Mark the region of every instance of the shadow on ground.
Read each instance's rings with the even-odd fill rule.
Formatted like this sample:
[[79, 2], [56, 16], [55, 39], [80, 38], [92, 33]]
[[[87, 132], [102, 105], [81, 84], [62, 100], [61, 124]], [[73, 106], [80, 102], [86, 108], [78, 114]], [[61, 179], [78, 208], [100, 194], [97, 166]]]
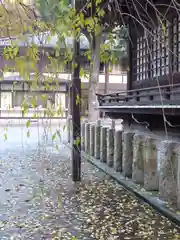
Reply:
[[5, 144], [1, 138], [0, 154], [0, 239], [16, 239], [32, 239], [36, 240], [51, 239], [76, 239], [80, 240], [87, 239], [107, 240], [116, 239], [150, 239], [154, 240], [163, 239], [180, 239], [180, 230], [166, 219], [158, 214], [151, 208], [138, 200], [120, 186], [106, 175], [91, 165], [87, 162], [83, 162], [82, 167], [82, 182], [78, 184], [73, 184], [71, 180], [71, 159], [70, 149], [62, 143], [58, 143], [59, 149], [57, 150], [50, 137], [45, 141], [43, 141], [43, 130], [40, 134], [36, 128], [32, 129], [32, 134], [27, 144], [24, 133], [23, 142], [20, 128], [15, 129], [10, 129], [8, 139]]

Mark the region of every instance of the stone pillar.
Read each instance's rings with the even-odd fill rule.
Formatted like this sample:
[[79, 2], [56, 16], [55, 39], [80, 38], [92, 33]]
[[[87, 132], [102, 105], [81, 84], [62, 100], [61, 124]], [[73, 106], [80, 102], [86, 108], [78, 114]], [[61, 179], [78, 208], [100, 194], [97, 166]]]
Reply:
[[107, 132], [108, 128], [106, 127], [102, 127], [101, 129], [100, 144], [100, 160], [103, 162], [107, 162]]
[[177, 151], [178, 161], [177, 176], [177, 206], [179, 210], [180, 208], [180, 146], [179, 144]]
[[115, 129], [115, 120], [112, 120], [111, 125], [111, 129]]
[[83, 122], [82, 120], [81, 127], [81, 139], [82, 151], [86, 150], [85, 149], [85, 124], [89, 121], [85, 120]]
[[144, 153], [145, 157], [144, 166], [144, 186], [145, 190], [150, 191], [155, 191], [159, 189], [159, 175], [157, 169], [157, 153], [156, 140], [148, 136], [144, 136]]
[[114, 136], [114, 165], [113, 163], [114, 167], [114, 170], [117, 172], [121, 172], [122, 170], [122, 131], [118, 130], [119, 131], [115, 131]]
[[132, 177], [132, 167], [133, 151], [133, 143], [132, 145], [134, 133], [130, 132], [123, 132], [122, 135], [123, 154], [122, 160], [123, 164], [123, 175], [126, 177], [130, 177], [128, 178]]
[[100, 159], [100, 143], [101, 129], [101, 124], [100, 120], [97, 120], [95, 128], [95, 157], [96, 159]]
[[159, 191], [160, 197], [172, 203], [176, 203], [177, 201], [177, 176], [178, 160], [177, 155], [173, 152], [176, 143], [169, 141], [166, 140], [161, 143], [160, 150], [160, 155], [159, 153], [160, 160], [159, 179]]
[[89, 154], [90, 152], [90, 123], [86, 123], [85, 126], [85, 152]]
[[81, 150], [84, 151], [84, 143], [85, 129], [85, 124], [82, 120], [81, 123]]
[[143, 184], [144, 182], [144, 152], [143, 150], [144, 146], [143, 135], [137, 134], [135, 134], [133, 140], [133, 163], [132, 178], [133, 182], [134, 182], [138, 184]]
[[108, 129], [107, 136], [107, 164], [109, 167], [113, 167], [114, 153], [114, 131], [115, 133], [114, 129], [110, 128], [112, 129]]
[[101, 120], [99, 118], [97, 121], [96, 119], [96, 124], [97, 126], [101, 126]]
[[95, 140], [95, 126], [93, 123], [90, 127], [90, 155], [93, 156], [94, 156], [94, 152]]

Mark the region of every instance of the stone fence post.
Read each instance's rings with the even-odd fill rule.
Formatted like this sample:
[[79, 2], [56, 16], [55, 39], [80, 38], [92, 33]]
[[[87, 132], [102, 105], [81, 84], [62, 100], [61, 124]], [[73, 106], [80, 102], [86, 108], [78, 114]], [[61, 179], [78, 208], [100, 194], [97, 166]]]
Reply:
[[101, 137], [100, 142], [100, 160], [103, 162], [107, 162], [107, 132], [108, 128], [106, 127], [102, 127], [101, 130], [101, 134], [100, 139]]
[[101, 121], [99, 120], [97, 120], [95, 127], [95, 151], [94, 155], [96, 159], [100, 159], [100, 144], [101, 136], [100, 138], [101, 134]]
[[85, 126], [88, 121], [87, 120], [83, 120], [81, 123], [81, 141], [82, 151], [85, 151]]
[[132, 179], [133, 181], [138, 184], [143, 184], [144, 182], [144, 154], [143, 147], [144, 149], [143, 143], [144, 143], [143, 139], [143, 135], [137, 134], [135, 134], [133, 140], [133, 162]]
[[123, 165], [123, 175], [126, 177], [130, 177], [128, 178], [132, 177], [132, 164], [133, 160], [132, 162], [133, 156], [133, 139], [134, 133], [130, 132], [124, 132], [122, 133], [123, 149], [123, 155], [122, 159]]
[[114, 158], [113, 160], [114, 156], [114, 134], [115, 130], [114, 128], [110, 128], [109, 130], [108, 128], [107, 135], [107, 164], [109, 167], [113, 167], [113, 164], [114, 160], [113, 162]]
[[113, 163], [114, 167], [114, 170], [117, 172], [121, 172], [122, 170], [122, 131], [118, 130], [119, 131], [115, 131], [114, 136], [114, 165]]
[[92, 124], [90, 126], [90, 155], [93, 156], [94, 156], [95, 141], [95, 126], [96, 125]]
[[90, 123], [86, 123], [85, 126], [85, 152], [89, 154], [90, 152]]
[[168, 201], [172, 203], [177, 203], [177, 178], [178, 160], [177, 156], [174, 152], [174, 148], [176, 145], [176, 143], [171, 141], [169, 141], [165, 140], [167, 141], [162, 141], [160, 149], [160, 162], [159, 181], [159, 191], [160, 197], [164, 198], [163, 199]]
[[152, 138], [149, 136], [144, 136], [144, 152], [145, 156], [144, 167], [144, 186], [145, 190], [150, 191], [155, 191], [159, 189], [159, 175], [157, 169], [158, 166], [157, 161], [157, 153], [156, 140]]
[[180, 146], [179, 145], [179, 148], [177, 148], [178, 161], [177, 176], [177, 206], [179, 210], [180, 208], [180, 148], [179, 150]]
[[112, 120], [111, 125], [111, 129], [115, 129], [115, 120]]

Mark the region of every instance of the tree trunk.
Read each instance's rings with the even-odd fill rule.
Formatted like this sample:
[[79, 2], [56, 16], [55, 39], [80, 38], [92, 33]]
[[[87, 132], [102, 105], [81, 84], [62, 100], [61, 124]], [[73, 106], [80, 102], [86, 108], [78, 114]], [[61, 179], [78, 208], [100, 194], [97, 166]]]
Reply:
[[[104, 90], [104, 94], [107, 94], [108, 89], [109, 77], [109, 62], [108, 62], [106, 63], [105, 64], [105, 77]], [[105, 118], [105, 112], [102, 112], [103, 117]]]
[[105, 65], [105, 79], [104, 90], [104, 94], [107, 94], [109, 79], [109, 65], [108, 61]]
[[99, 110], [95, 108], [98, 107], [98, 103], [96, 95], [98, 82], [99, 82], [99, 78], [100, 58], [100, 47], [102, 39], [102, 33], [101, 33], [97, 35], [96, 34], [94, 41], [95, 39], [95, 46], [92, 46], [93, 62], [92, 68], [90, 76], [89, 88], [88, 105], [88, 114], [89, 120], [93, 121], [99, 118]]

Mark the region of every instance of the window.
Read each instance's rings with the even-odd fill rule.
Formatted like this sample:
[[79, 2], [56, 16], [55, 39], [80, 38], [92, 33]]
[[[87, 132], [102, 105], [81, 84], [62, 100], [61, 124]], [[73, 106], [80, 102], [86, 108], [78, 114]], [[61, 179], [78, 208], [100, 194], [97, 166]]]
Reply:
[[137, 81], [144, 80], [148, 78], [148, 63], [147, 46], [147, 38], [145, 37], [141, 37], [137, 39]]
[[15, 107], [21, 107], [24, 100], [24, 93], [22, 92], [13, 92], [12, 95], [12, 105], [13, 109]]
[[173, 42], [172, 47], [173, 45], [172, 53], [173, 65], [173, 71], [176, 71], [180, 72], [180, 17], [175, 17], [173, 20], [173, 34], [172, 32], [173, 36]]
[[144, 36], [139, 37], [137, 40], [137, 81], [145, 80], [149, 78], [149, 77], [153, 78], [158, 77], [165, 75], [169, 73], [169, 58], [168, 41], [169, 41], [168, 37], [168, 33], [169, 25], [167, 21], [160, 26], [152, 31], [152, 33], [146, 30], [144, 34]]

